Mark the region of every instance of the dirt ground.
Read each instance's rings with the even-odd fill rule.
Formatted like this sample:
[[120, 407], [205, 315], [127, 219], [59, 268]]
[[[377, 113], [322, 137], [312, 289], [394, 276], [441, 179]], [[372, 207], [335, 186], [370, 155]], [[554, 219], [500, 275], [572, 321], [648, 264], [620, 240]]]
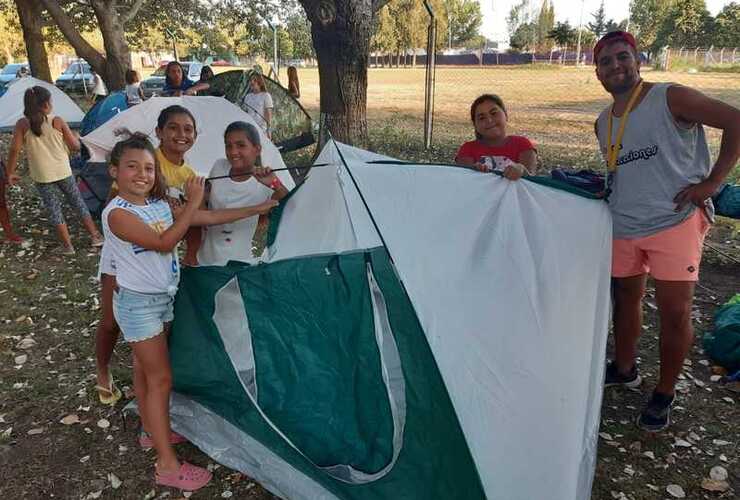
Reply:
[[[27, 248], [0, 244], [0, 462], [0, 498], [19, 499], [55, 498], [72, 499], [115, 498], [135, 499], [177, 498], [180, 492], [153, 486], [153, 453], [139, 450], [136, 441], [137, 421], [121, 419], [122, 401], [113, 409], [100, 405], [93, 389], [95, 372], [93, 337], [99, 313], [98, 288], [95, 278], [98, 258], [78, 224], [71, 225], [78, 253], [73, 259], [55, 255], [56, 241], [45, 219], [33, 187], [25, 178], [22, 187], [8, 193], [18, 231], [31, 242]], [[604, 395], [593, 500], [623, 499], [648, 500], [670, 498], [678, 485], [689, 499], [736, 498], [740, 487], [740, 396], [711, 379], [711, 364], [701, 349], [700, 337], [711, 328], [712, 316], [717, 307], [740, 290], [740, 257], [740, 226], [722, 220], [711, 231], [709, 243], [731, 259], [707, 248], [695, 300], [694, 321], [697, 338], [682, 375], [673, 426], [665, 433], [654, 435], [638, 431], [633, 420], [656, 380], [658, 364], [657, 320], [653, 296], [645, 302], [645, 325], [640, 347], [640, 368], [647, 380], [640, 392], [612, 389]], [[459, 140], [457, 135], [443, 136], [430, 152], [419, 148], [417, 132], [406, 127], [413, 119], [402, 117], [389, 123], [386, 116], [377, 113], [370, 118], [373, 147], [380, 152], [409, 159], [442, 161], [451, 157]], [[217, 464], [189, 444], [178, 446], [180, 455], [197, 464], [214, 468], [214, 482], [190, 498], [268, 499], [273, 497], [244, 475]], [[130, 350], [120, 343], [113, 360], [113, 373], [121, 386], [131, 386]], [[723, 493], [704, 490], [701, 483], [717, 465], [729, 472], [729, 489]], [[572, 153], [545, 154], [544, 164], [554, 165]], [[66, 425], [60, 422], [66, 417], [79, 422]], [[7, 142], [0, 142], [0, 154], [5, 155]]]

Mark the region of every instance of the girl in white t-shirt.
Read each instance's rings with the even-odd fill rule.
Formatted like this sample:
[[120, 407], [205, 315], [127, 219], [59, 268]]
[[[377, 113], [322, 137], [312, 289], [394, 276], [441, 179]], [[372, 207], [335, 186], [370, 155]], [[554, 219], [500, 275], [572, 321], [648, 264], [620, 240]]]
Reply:
[[[216, 210], [261, 203], [268, 199], [279, 200], [288, 195], [288, 190], [268, 166], [260, 166], [261, 142], [257, 128], [245, 122], [239, 121], [230, 124], [226, 129], [224, 137], [226, 159], [217, 160], [208, 177], [230, 176], [209, 182], [209, 191], [206, 196], [209, 210]], [[205, 230], [205, 238], [198, 254], [199, 265], [226, 265], [230, 260], [246, 262], [255, 261], [252, 252], [252, 241], [258, 226], [258, 217], [250, 217], [226, 224], [208, 226]]]
[[173, 316], [173, 303], [179, 280], [179, 263], [175, 248], [191, 224], [222, 222], [235, 214], [246, 216], [266, 213], [277, 203], [271, 200], [258, 206], [229, 211], [209, 213], [198, 209], [204, 197], [204, 178], [190, 177], [185, 186], [187, 202], [177, 208], [174, 215], [166, 198], [166, 184], [157, 162], [154, 148], [144, 134], [135, 134], [116, 145], [111, 153], [109, 172], [118, 185], [118, 194], [103, 210], [102, 222], [107, 241], [103, 254], [115, 264], [116, 287], [113, 296], [113, 312], [124, 338], [132, 348], [134, 359], [134, 386], [143, 426], [148, 432], [148, 442], [156, 449], [155, 480], [157, 484], [192, 491], [203, 487], [211, 478], [210, 472], [177, 459], [171, 444], [184, 440], [171, 432], [169, 417], [169, 402], [171, 379], [166, 333]]
[[261, 74], [255, 73], [250, 79], [250, 84], [251, 90], [244, 98], [242, 102], [242, 107], [266, 133], [269, 139], [271, 137], [271, 126], [273, 110], [273, 101], [271, 96], [266, 90], [265, 80]]
[[145, 98], [143, 91], [140, 85], [140, 78], [138, 72], [134, 70], [127, 70], [125, 76], [126, 81], [125, 92], [127, 103], [130, 106], [141, 104]]

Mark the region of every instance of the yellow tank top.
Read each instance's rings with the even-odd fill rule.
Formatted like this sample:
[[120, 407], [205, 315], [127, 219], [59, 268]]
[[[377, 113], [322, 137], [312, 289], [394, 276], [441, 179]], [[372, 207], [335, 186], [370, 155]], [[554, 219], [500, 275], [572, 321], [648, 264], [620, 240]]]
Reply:
[[41, 126], [41, 135], [37, 137], [29, 127], [24, 136], [24, 146], [28, 160], [30, 175], [35, 182], [42, 183], [51, 183], [68, 177], [72, 175], [69, 159], [69, 152], [63, 138], [63, 134], [52, 126], [54, 115], [47, 115], [46, 119]]

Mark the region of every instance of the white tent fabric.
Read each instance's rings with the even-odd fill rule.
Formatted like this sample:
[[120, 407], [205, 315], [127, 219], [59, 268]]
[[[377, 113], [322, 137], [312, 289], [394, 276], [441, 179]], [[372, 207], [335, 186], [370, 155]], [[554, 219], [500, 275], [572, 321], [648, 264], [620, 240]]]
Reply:
[[67, 94], [48, 82], [31, 77], [25, 77], [17, 80], [11, 84], [0, 98], [0, 132], [12, 131], [18, 119], [23, 118], [24, 104], [23, 100], [25, 91], [32, 86], [41, 86], [51, 91], [51, 98], [53, 109], [52, 113], [62, 118], [72, 127], [78, 127], [84, 116], [84, 112], [79, 107]]
[[[186, 155], [186, 161], [201, 175], [208, 175], [215, 161], [225, 157], [223, 135], [226, 128], [233, 121], [243, 121], [254, 124], [253, 119], [245, 112], [227, 100], [219, 97], [204, 97], [186, 96], [184, 97], [156, 97], [149, 99], [118, 114], [81, 139], [90, 152], [92, 162], [105, 162], [108, 154], [119, 139], [115, 134], [116, 130], [125, 128], [132, 132], [141, 132], [147, 135], [156, 147], [158, 142], [155, 132], [157, 118], [163, 108], [173, 105], [181, 105], [192, 113], [196, 121], [198, 135], [194, 145]], [[274, 169], [285, 168], [286, 166], [278, 150], [259, 127], [262, 146], [262, 164]], [[290, 189], [295, 185], [288, 171], [276, 172], [281, 181]]]
[[287, 203], [269, 258], [272, 262], [310, 254], [343, 252], [380, 246], [381, 242], [348, 170], [352, 173], [380, 231], [416, 311], [449, 392], [489, 499], [516, 499], [585, 500], [590, 498], [596, 455], [610, 299], [611, 219], [606, 204], [526, 181], [512, 182], [497, 176], [446, 166], [367, 164], [383, 157], [330, 141], [316, 162], [330, 165], [312, 169], [306, 182]]

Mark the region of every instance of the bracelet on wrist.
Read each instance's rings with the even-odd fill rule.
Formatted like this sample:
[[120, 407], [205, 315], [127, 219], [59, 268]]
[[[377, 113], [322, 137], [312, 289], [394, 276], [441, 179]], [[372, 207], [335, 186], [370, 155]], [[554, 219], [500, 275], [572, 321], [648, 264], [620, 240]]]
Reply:
[[275, 177], [271, 182], [269, 186], [272, 190], [276, 190], [282, 186], [282, 184], [279, 178]]

